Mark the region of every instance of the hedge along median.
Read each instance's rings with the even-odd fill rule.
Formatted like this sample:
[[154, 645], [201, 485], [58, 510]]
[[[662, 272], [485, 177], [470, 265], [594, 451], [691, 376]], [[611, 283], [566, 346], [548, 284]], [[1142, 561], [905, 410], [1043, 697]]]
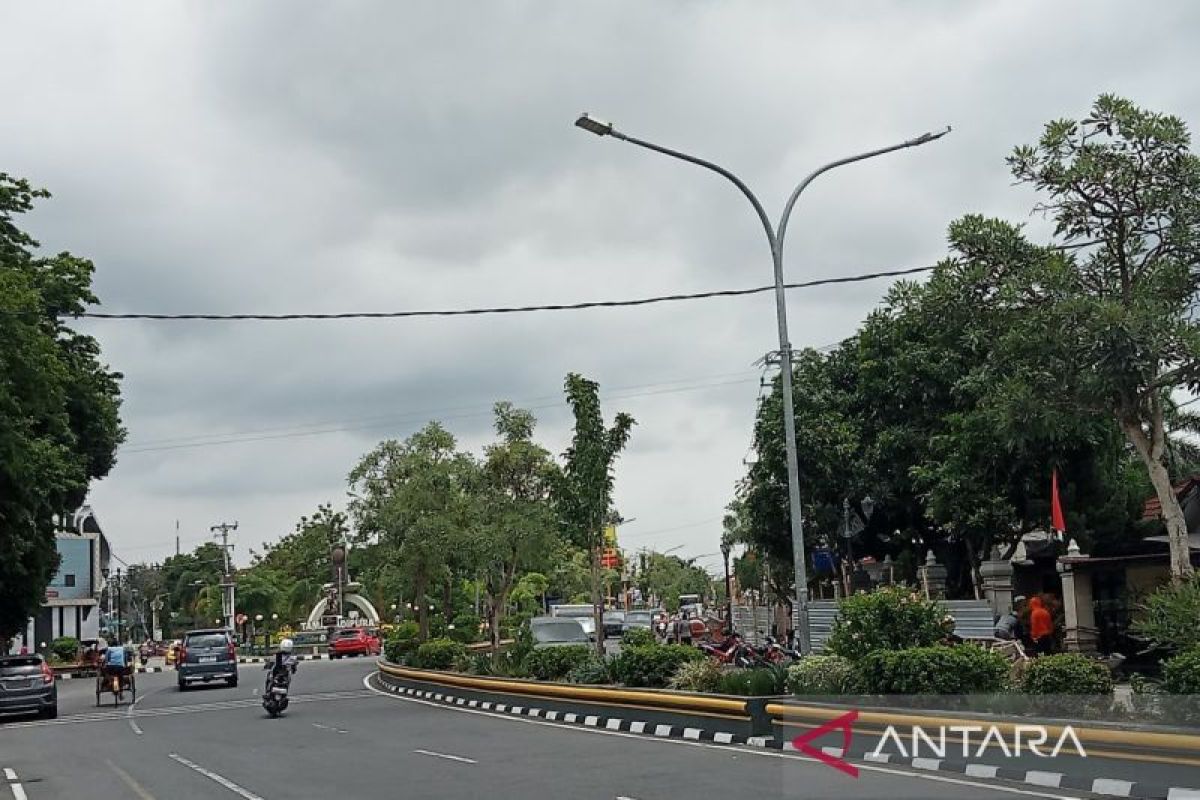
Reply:
[[766, 712], [767, 698], [719, 696], [668, 690], [617, 688], [468, 675], [460, 673], [409, 668], [381, 660], [379, 664], [379, 680], [386, 685], [437, 691], [471, 700], [495, 704], [526, 706], [535, 701], [539, 708], [560, 713], [638, 720], [653, 724], [728, 733], [744, 739], [754, 736], [770, 736], [771, 721]]

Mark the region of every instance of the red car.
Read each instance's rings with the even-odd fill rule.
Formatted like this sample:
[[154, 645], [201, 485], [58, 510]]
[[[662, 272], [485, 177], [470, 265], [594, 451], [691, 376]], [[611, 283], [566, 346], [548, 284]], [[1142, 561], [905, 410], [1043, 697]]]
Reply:
[[348, 628], [337, 631], [328, 646], [328, 651], [331, 658], [338, 658], [349, 655], [379, 655], [381, 648], [380, 640], [374, 632], [363, 628]]

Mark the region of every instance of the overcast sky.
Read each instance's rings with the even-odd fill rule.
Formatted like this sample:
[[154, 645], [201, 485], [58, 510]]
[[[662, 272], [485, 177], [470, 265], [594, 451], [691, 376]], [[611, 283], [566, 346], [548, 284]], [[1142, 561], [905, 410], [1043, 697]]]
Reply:
[[[751, 209], [733, 187], [701, 169], [571, 127], [584, 109], [635, 135], [717, 160], [754, 186], [773, 217], [796, 182], [823, 162], [953, 125], [945, 140], [826, 174], [806, 193], [793, 218], [785, 263], [791, 281], [926, 265], [945, 255], [945, 226], [967, 211], [1027, 220], [1032, 196], [1011, 186], [1002, 158], [1053, 117], [1082, 115], [1097, 94], [1111, 90], [1200, 126], [1200, 3], [1156, 2], [1151, 14], [1128, 2], [644, 2], [110, 2], [8, 4], [0, 10], [5, 98], [0, 124], [0, 168], [53, 192], [24, 222], [45, 247], [93, 258], [102, 310], [137, 312], [339, 312], [557, 303], [752, 286], [771, 282], [768, 247]], [[754, 362], [777, 345], [771, 295], [638, 308], [447, 319], [326, 322], [89, 322], [122, 382], [129, 439], [111, 476], [95, 486], [90, 500], [121, 558], [158, 561], [173, 552], [176, 521], [186, 550], [207, 538], [211, 524], [238, 520], [237, 561], [325, 501], [345, 505], [347, 472], [380, 438], [403, 437], [439, 418], [475, 451], [490, 439], [490, 405], [502, 398], [537, 409], [542, 440], [556, 453], [566, 448], [570, 421], [560, 393], [564, 374], [575, 370], [601, 382], [606, 416], [628, 410], [639, 422], [617, 470], [616, 503], [627, 519], [622, 546], [678, 549], [716, 570], [720, 517], [744, 468], [761, 376]], [[791, 292], [789, 312], [794, 347], [823, 346], [849, 336], [889, 286], [875, 282]]]

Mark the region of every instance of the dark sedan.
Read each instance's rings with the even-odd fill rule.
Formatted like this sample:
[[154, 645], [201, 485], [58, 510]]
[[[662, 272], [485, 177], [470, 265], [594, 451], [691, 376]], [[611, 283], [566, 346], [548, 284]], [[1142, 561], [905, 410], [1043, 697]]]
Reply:
[[603, 631], [605, 638], [621, 638], [623, 631], [623, 627], [625, 620], [625, 612], [621, 611], [605, 611], [602, 617]]
[[57, 690], [54, 673], [41, 655], [0, 655], [0, 714], [36, 713], [45, 718], [56, 718], [58, 713]]

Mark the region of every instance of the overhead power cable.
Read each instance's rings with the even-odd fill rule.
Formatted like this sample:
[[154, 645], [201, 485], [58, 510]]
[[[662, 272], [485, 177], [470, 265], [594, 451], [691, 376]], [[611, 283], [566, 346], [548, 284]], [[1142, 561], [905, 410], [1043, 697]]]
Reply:
[[[308, 320], [383, 319], [423, 317], [444, 317], [524, 313], [544, 311], [567, 311], [597, 308], [630, 307], [664, 303], [749, 295], [774, 291], [774, 284], [756, 287], [654, 296], [634, 299], [504, 307], [486, 307], [462, 309], [418, 310], [371, 312], [303, 313], [266, 314], [262, 313], [223, 314], [219, 313], [126, 313], [92, 312], [61, 316], [114, 320], [144, 320], [167, 321], [192, 320], [215, 321], [285, 321]], [[862, 282], [881, 278], [906, 276], [932, 270], [933, 266], [928, 266], [821, 279], [785, 284], [785, 289], [800, 289], [826, 285]]]

